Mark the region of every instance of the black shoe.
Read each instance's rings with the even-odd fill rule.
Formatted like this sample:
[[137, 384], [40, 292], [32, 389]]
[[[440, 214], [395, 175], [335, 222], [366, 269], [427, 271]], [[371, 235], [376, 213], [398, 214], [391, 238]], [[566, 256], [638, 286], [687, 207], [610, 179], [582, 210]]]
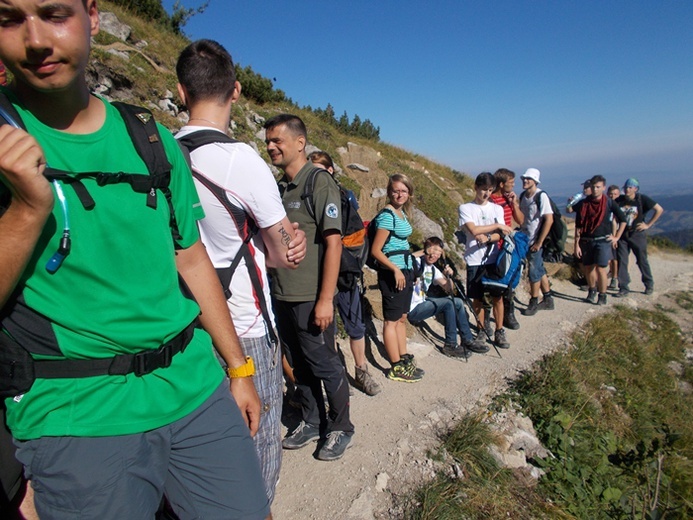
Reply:
[[530, 298], [530, 301], [528, 307], [521, 312], [525, 316], [531, 316], [535, 315], [538, 311], [538, 299], [536, 298]]
[[441, 350], [443, 354], [449, 357], [461, 359], [468, 359], [471, 355], [471, 351], [465, 349], [449, 343], [445, 343]]
[[620, 288], [618, 293], [614, 295], [614, 297], [619, 298], [627, 297], [630, 293], [629, 289], [627, 288]]
[[543, 300], [539, 303], [537, 305], [537, 309], [540, 310], [554, 310], [554, 301], [552, 296], [544, 296]]
[[298, 449], [303, 447], [314, 441], [318, 440], [320, 436], [319, 431], [319, 427], [301, 421], [294, 431], [283, 439], [282, 446], [285, 449]]
[[503, 323], [504, 327], [512, 330], [516, 330], [520, 328], [520, 325], [515, 316], [513, 310], [505, 311]]
[[425, 375], [425, 371], [418, 367], [413, 354], [408, 353], [401, 356], [402, 361], [408, 366], [413, 367], [413, 373], [418, 376], [422, 376]]
[[602, 306], [607, 304], [607, 297], [606, 293], [600, 293], [598, 296], [597, 305]]
[[489, 351], [489, 347], [485, 343], [483, 340], [475, 339], [477, 340], [464, 340], [463, 338], [462, 343], [465, 349], [468, 351], [481, 354], [485, 353]]
[[654, 291], [654, 290], [653, 286], [647, 286], [644, 292], [645, 295], [652, 295]]
[[597, 290], [595, 289], [589, 289], [588, 294], [588, 296], [584, 300], [588, 303], [596, 304], [597, 302]]
[[320, 449], [317, 455], [317, 459], [324, 461], [331, 461], [340, 459], [344, 454], [346, 450], [349, 446], [354, 432], [334, 431], [327, 433], [327, 438], [324, 444]]
[[495, 333], [495, 343], [497, 347], [503, 349], [507, 349], [511, 347], [506, 337], [504, 329], [497, 329]]

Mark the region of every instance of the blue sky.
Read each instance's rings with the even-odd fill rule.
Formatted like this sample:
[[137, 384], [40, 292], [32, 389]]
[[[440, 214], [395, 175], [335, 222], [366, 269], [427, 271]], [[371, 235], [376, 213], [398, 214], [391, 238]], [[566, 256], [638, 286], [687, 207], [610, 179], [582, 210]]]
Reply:
[[[693, 191], [693, 0], [615, 1], [421, 1], [250, 1], [212, 0], [204, 14], [194, 16], [184, 29], [190, 38], [212, 38], [223, 44], [238, 62], [269, 78], [298, 104], [324, 108], [330, 102], [339, 116], [345, 109], [351, 118], [355, 113], [379, 126], [382, 140], [472, 174], [505, 166], [519, 172], [532, 165], [541, 169], [546, 189], [568, 194], [583, 179], [599, 173], [619, 185], [630, 175], [640, 176], [644, 188], [673, 189], [682, 183]], [[185, 7], [199, 6], [203, 0], [182, 0]], [[170, 11], [173, 0], [162, 1]]]

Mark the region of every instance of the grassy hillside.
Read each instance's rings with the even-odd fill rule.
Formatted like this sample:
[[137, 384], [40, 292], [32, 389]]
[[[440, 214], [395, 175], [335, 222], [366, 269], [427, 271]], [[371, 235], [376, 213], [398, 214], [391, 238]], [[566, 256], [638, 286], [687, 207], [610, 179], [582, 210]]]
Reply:
[[684, 291], [674, 293], [655, 310], [634, 309], [618, 307], [611, 313], [595, 318], [573, 334], [571, 348], [548, 355], [512, 382], [510, 393], [496, 397], [491, 409], [501, 412], [518, 408], [531, 419], [542, 443], [552, 455], [531, 460], [546, 473], [538, 482], [527, 478], [523, 472], [500, 467], [489, 451], [489, 446], [503, 443], [489, 424], [489, 414], [467, 416], [446, 437], [438, 455], [443, 460], [452, 458], [463, 476], [441, 472], [436, 480], [420, 489], [404, 506], [408, 520], [539, 518], [554, 519], [691, 519], [693, 514], [693, 424], [690, 419], [693, 408], [693, 368], [686, 349], [691, 347], [673, 317], [680, 313], [682, 323], [690, 319], [693, 295]]
[[[282, 102], [269, 102], [260, 104], [243, 96], [231, 115], [236, 125], [232, 133], [234, 137], [245, 142], [255, 142], [264, 159], [268, 161], [263, 142], [255, 136], [262, 127], [255, 122], [255, 114], [265, 118], [284, 112], [294, 113], [304, 120], [308, 128], [310, 143], [330, 154], [343, 171], [342, 183], [357, 193], [364, 218], [370, 219], [385, 202], [383, 198], [377, 200], [370, 197], [374, 188], [385, 187], [388, 175], [399, 172], [409, 175], [415, 184], [414, 205], [443, 227], [446, 240], [451, 240], [457, 221], [457, 206], [464, 200], [469, 200], [469, 190], [474, 181], [468, 176], [414, 153], [377, 140], [351, 136], [341, 132], [312, 109], [300, 106], [285, 95]], [[100, 1], [100, 10], [113, 12], [123, 22], [132, 28], [130, 39], [125, 43], [102, 31], [96, 38], [89, 69], [90, 79], [95, 86], [104, 77], [110, 77], [118, 90], [117, 98], [148, 106], [165, 97], [166, 91], [176, 93], [175, 63], [180, 50], [189, 43], [187, 39], [153, 23], [142, 20], [130, 12], [107, 0]], [[157, 119], [174, 131], [182, 126], [182, 121], [162, 111], [155, 112]], [[369, 167], [368, 173], [346, 168], [352, 161]], [[124, 49], [131, 58], [127, 60], [109, 51]], [[300, 102], [301, 92], [286, 93]], [[140, 41], [146, 42], [147, 46], [135, 46]], [[253, 64], [239, 64], [245, 67]]]

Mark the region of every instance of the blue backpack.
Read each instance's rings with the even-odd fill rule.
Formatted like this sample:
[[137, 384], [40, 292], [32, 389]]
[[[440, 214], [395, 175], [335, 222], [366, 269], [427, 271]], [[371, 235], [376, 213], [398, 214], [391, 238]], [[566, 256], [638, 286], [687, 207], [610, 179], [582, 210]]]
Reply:
[[521, 278], [523, 269], [523, 261], [527, 254], [529, 247], [529, 237], [524, 233], [518, 231], [508, 236], [504, 237], [502, 246], [495, 263], [487, 267], [486, 274], [482, 277], [481, 281], [485, 289], [493, 296], [499, 296], [505, 293], [509, 288], [514, 289], [518, 284]]

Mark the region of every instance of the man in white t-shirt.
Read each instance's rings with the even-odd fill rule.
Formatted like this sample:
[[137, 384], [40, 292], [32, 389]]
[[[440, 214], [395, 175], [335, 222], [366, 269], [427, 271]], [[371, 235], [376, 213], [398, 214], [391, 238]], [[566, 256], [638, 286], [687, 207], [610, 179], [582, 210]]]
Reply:
[[[482, 325], [484, 321], [483, 298], [484, 289], [481, 280], [486, 271], [486, 266], [491, 265], [495, 262], [499, 252], [498, 244], [504, 237], [512, 232], [512, 228], [505, 224], [503, 208], [496, 204], [491, 203], [489, 199], [495, 187], [495, 178], [490, 172], [483, 172], [476, 177], [475, 184], [475, 198], [473, 202], [460, 205], [459, 210], [459, 226], [464, 230], [466, 238], [466, 247], [464, 257], [467, 267], [467, 292], [469, 297], [473, 299], [473, 305]], [[502, 296], [493, 296], [493, 313], [496, 324], [494, 342], [498, 348], [509, 348], [509, 344], [503, 327], [504, 307]]]
[[[537, 188], [540, 181], [540, 171], [535, 168], [528, 168], [521, 178], [524, 190], [520, 198], [520, 208], [525, 217], [521, 229], [529, 238], [530, 247], [527, 255], [528, 263], [528, 273], [530, 284], [530, 301], [528, 307], [523, 311], [523, 315], [530, 316], [536, 314], [538, 310], [554, 310], [554, 304], [548, 277], [543, 263], [542, 250], [543, 244], [551, 228], [554, 217], [549, 198], [545, 192]], [[543, 292], [543, 300], [539, 303], [538, 298]]]
[[[217, 271], [226, 270], [226, 279], [222, 276], [227, 302], [244, 354], [254, 359], [256, 372], [254, 378], [262, 404], [260, 428], [254, 439], [260, 460], [269, 500], [273, 499], [281, 462], [281, 414], [282, 400], [281, 377], [281, 353], [275, 333], [266, 266], [295, 268], [305, 255], [305, 233], [294, 228], [287, 218], [275, 180], [268, 166], [248, 144], [225, 139], [229, 123], [231, 107], [240, 97], [241, 85], [236, 79], [232, 58], [220, 44], [209, 40], [198, 40], [182, 51], [177, 64], [179, 94], [189, 110], [189, 122], [175, 137], [190, 149], [191, 164], [200, 200], [206, 216], [199, 223], [201, 238]], [[248, 235], [208, 186], [213, 186], [226, 202], [243, 210], [239, 213], [251, 229], [255, 224], [258, 229], [244, 248], [243, 241]], [[195, 148], [191, 147], [194, 134], [201, 136], [201, 130], [211, 137], [210, 142]], [[238, 263], [233, 272], [227, 271], [240, 253]]]

